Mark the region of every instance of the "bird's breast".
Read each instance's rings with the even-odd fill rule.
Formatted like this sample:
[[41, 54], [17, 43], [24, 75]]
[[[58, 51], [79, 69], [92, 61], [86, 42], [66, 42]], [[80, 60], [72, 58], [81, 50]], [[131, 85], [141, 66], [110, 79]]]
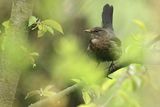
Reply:
[[90, 44], [90, 49], [94, 51], [98, 51], [106, 49], [108, 49], [110, 45], [110, 41], [107, 39], [93, 38], [95, 39], [91, 39]]
[[111, 61], [115, 60], [119, 58], [121, 52], [121, 48], [119, 47], [117, 47], [116, 42], [112, 41], [107, 38], [95, 38], [90, 40], [89, 48], [95, 55], [99, 60], [104, 61]]

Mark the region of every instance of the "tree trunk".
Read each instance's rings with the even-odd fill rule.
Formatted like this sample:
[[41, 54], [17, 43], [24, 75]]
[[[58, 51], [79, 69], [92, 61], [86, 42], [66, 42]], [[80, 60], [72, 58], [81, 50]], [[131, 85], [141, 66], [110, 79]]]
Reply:
[[[0, 107], [12, 107], [12, 105], [14, 101], [16, 90], [19, 78], [22, 71], [24, 70], [22, 66], [18, 64], [22, 63], [17, 61], [19, 61], [20, 60], [13, 61], [11, 55], [13, 54], [16, 55], [17, 53], [17, 48], [13, 49], [9, 49], [8, 47], [8, 51], [7, 49], [1, 49], [0, 54]], [[19, 43], [22, 42], [25, 36], [25, 32], [26, 22], [31, 14], [32, 14], [32, 10], [33, 0], [11, 0], [13, 1], [11, 15], [10, 20], [12, 24], [11, 25], [14, 30], [9, 31], [11, 34], [11, 36], [7, 34], [4, 34], [15, 41], [15, 43]], [[12, 54], [9, 54], [7, 53], [11, 51], [9, 50], [12, 50]], [[12, 46], [12, 43], [8, 43], [11, 45]], [[19, 37], [21, 36], [19, 35], [23, 36], [24, 37]], [[8, 32], [7, 30], [5, 33]], [[11, 48], [13, 48], [13, 47], [9, 47]], [[19, 58], [18, 56], [17, 59]], [[17, 36], [18, 34], [19, 36]], [[20, 66], [22, 67], [19, 67]]]

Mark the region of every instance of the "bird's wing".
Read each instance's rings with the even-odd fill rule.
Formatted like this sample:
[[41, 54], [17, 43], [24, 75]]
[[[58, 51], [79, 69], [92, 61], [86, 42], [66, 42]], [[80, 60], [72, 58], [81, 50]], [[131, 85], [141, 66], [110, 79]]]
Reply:
[[113, 37], [109, 40], [115, 41], [118, 46], [121, 46], [121, 40], [120, 39], [116, 37]]
[[107, 4], [103, 7], [102, 18], [102, 24], [103, 28], [109, 28], [113, 29], [112, 21], [113, 17], [113, 6], [108, 4]]

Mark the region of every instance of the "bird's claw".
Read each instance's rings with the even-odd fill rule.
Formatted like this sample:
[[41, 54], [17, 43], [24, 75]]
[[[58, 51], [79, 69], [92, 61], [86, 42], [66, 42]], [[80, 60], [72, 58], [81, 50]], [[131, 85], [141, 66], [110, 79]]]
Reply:
[[110, 78], [108, 74], [107, 77], [107, 78], [112, 79], [111, 76]]
[[115, 65], [113, 61], [112, 61], [109, 67], [109, 74], [114, 73], [112, 72], [115, 67]]
[[109, 67], [108, 71], [107, 78], [112, 79], [112, 78], [108, 76], [113, 73], [114, 72], [112, 72], [115, 67], [115, 65], [113, 61], [112, 61]]

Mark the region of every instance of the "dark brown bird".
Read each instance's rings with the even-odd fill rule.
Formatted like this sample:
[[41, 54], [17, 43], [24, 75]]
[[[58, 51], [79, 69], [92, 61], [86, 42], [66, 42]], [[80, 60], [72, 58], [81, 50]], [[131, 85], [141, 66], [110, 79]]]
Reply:
[[121, 47], [121, 43], [120, 39], [118, 39], [115, 35], [113, 28], [112, 22], [113, 16], [113, 6], [111, 6], [108, 4], [107, 4], [103, 7], [102, 18], [102, 27], [95, 27], [90, 29], [84, 30], [87, 32], [91, 34], [89, 45], [87, 50], [91, 52], [95, 56], [99, 63], [100, 62], [105, 62], [103, 61], [111, 62], [111, 65], [109, 66], [109, 70], [107, 74], [107, 76], [112, 73], [110, 69], [113, 69], [111, 68], [115, 66], [114, 65], [113, 61], [118, 60], [120, 57], [122, 52]]

